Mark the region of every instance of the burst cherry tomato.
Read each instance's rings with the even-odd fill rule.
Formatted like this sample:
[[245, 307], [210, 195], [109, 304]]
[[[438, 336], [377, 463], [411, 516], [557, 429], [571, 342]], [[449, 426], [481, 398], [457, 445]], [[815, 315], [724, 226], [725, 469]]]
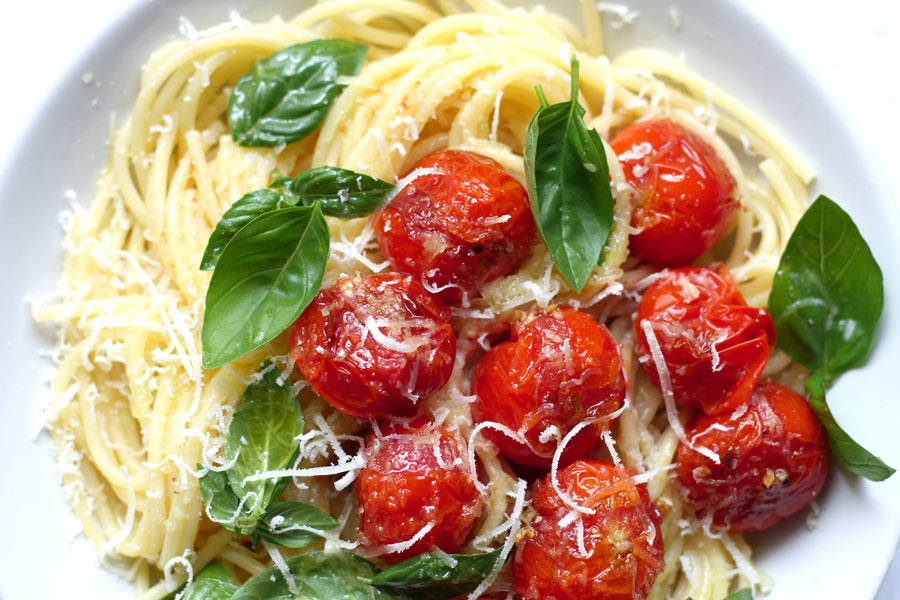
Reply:
[[340, 278], [330, 287], [321, 291], [294, 324], [291, 336], [291, 355], [314, 391], [339, 410], [353, 416], [375, 418], [391, 413], [410, 413], [418, 401], [428, 397], [446, 384], [455, 361], [456, 343], [448, 309], [412, 276], [390, 273]]
[[360, 514], [360, 539], [366, 547], [372, 548], [409, 541], [426, 526], [432, 526], [423, 537], [408, 549], [383, 555], [383, 560], [397, 562], [437, 548], [449, 553], [459, 550], [481, 512], [482, 502], [467, 461], [466, 445], [458, 431], [439, 426], [423, 419], [417, 419], [408, 425], [380, 424], [377, 436], [373, 431], [366, 439], [367, 466], [361, 471], [357, 483], [357, 491]]
[[382, 252], [395, 268], [419, 278], [447, 304], [457, 304], [466, 299], [476, 296], [484, 283], [510, 273], [529, 252], [536, 230], [526, 192], [522, 185], [493, 160], [470, 152], [446, 150], [427, 155], [413, 169], [440, 169], [444, 174], [423, 174], [408, 183], [377, 216], [376, 233]]
[[[505, 457], [517, 463], [538, 467], [549, 467], [558, 441], [586, 417], [606, 417], [622, 406], [625, 393], [622, 356], [617, 342], [606, 328], [585, 313], [570, 308], [556, 308], [548, 311], [536, 310], [512, 325], [511, 339], [491, 349], [478, 362], [473, 374], [472, 387], [476, 399], [472, 406], [473, 417], [477, 422], [494, 421], [506, 426], [524, 436], [531, 448], [496, 430], [487, 429], [484, 435], [494, 442]], [[596, 445], [599, 432], [610, 424], [601, 422], [584, 428], [569, 442], [563, 453], [563, 460], [567, 462], [584, 455]]]
[[627, 180], [638, 191], [638, 199], [632, 215], [632, 225], [641, 231], [631, 237], [629, 243], [631, 253], [640, 259], [666, 265], [686, 265], [711, 248], [725, 232], [738, 205], [735, 195], [735, 181], [723, 161], [706, 141], [683, 127], [667, 119], [635, 123], [619, 132], [610, 143], [622, 163]]
[[[660, 515], [643, 484], [636, 484], [630, 479], [635, 473], [625, 468], [596, 460], [578, 460], [558, 473], [560, 489], [576, 503], [596, 511], [582, 516], [583, 536], [577, 523], [570, 522], [565, 527], [559, 526], [571, 510], [562, 500], [547, 479], [538, 485], [533, 504], [537, 515], [515, 553], [513, 564], [516, 591], [526, 600], [548, 599], [561, 600], [644, 600], [664, 565]], [[580, 537], [585, 545], [580, 548]]]
[[732, 413], [709, 416], [701, 415], [686, 427], [687, 438], [694, 448], [705, 448], [719, 456], [719, 464], [683, 443], [679, 446], [676, 457], [677, 473], [682, 483], [687, 501], [694, 507], [700, 517], [711, 516], [713, 525], [733, 531], [757, 531], [770, 527], [809, 504], [822, 489], [827, 473], [827, 447], [825, 433], [803, 397], [786, 387], [776, 383], [762, 383], [755, 390], [748, 405], [740, 407]]
[[676, 403], [683, 406], [699, 406], [708, 414], [732, 410], [748, 399], [768, 360], [771, 346], [775, 341], [774, 325], [769, 311], [748, 307], [726, 268], [719, 262], [709, 267], [690, 267], [671, 269], [647, 289], [640, 305], [635, 323], [639, 359], [650, 379], [660, 388], [659, 372], [644, 331], [644, 323], [650, 323], [669, 374]]

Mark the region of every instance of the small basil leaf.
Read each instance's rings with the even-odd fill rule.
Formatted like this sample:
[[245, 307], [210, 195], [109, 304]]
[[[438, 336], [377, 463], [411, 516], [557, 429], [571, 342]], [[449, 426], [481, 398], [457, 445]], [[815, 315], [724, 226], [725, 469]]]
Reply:
[[751, 588], [744, 588], [726, 596], [723, 600], [754, 600], [754, 597]]
[[186, 589], [180, 600], [228, 600], [238, 588], [233, 582], [231, 576], [224, 566], [217, 562], [212, 562], [203, 569]]
[[329, 531], [338, 526], [338, 522], [330, 515], [313, 506], [298, 502], [280, 502], [271, 505], [260, 522], [257, 530], [260, 537], [265, 540], [281, 546], [292, 548], [303, 548], [321, 537], [316, 533], [298, 528], [307, 527], [322, 531]]
[[881, 271], [870, 250], [849, 215], [827, 197], [820, 195], [801, 218], [789, 240], [775, 275], [769, 301], [769, 308], [775, 323], [778, 345], [796, 361], [814, 371], [821, 370], [826, 388], [842, 373], [863, 363], [871, 347], [876, 326], [883, 308], [883, 280]]
[[833, 454], [847, 469], [856, 474], [873, 481], [882, 481], [894, 474], [895, 470], [854, 441], [836, 422], [826, 402], [824, 380], [821, 373], [817, 372], [810, 377], [805, 385], [810, 397], [809, 402], [810, 406], [827, 433], [829, 446]]
[[332, 102], [345, 86], [337, 82], [341, 76], [352, 76], [358, 74], [367, 51], [367, 46], [340, 39], [324, 39], [290, 46], [260, 61], [246, 74], [239, 79], [228, 102], [228, 123], [234, 139], [243, 146], [269, 147], [302, 139], [314, 131], [326, 116]]
[[572, 87], [570, 101], [551, 105], [541, 96], [541, 106], [527, 126], [524, 158], [528, 191], [533, 214], [539, 230], [559, 271], [576, 291], [581, 291], [600, 257], [609, 236], [613, 221], [613, 199], [609, 184], [608, 166], [602, 140], [595, 130], [587, 128], [583, 121], [584, 110], [578, 102], [578, 85], [579, 63], [573, 59], [571, 67]]
[[294, 578], [297, 594], [292, 593], [284, 575], [275, 567], [270, 567], [248, 581], [232, 596], [233, 600], [391, 600], [391, 596], [367, 584], [364, 580], [373, 577], [378, 570], [373, 564], [357, 556], [344, 552], [310, 552], [286, 560], [287, 567]]
[[202, 328], [203, 366], [208, 369], [218, 367], [268, 342], [291, 325], [318, 292], [323, 278], [329, 251], [329, 230], [319, 207], [315, 206], [286, 208], [262, 214], [240, 229], [227, 245], [219, 258], [206, 295], [206, 308]]
[[290, 186], [290, 191], [300, 198], [300, 202], [305, 205], [309, 205], [320, 201], [324, 215], [345, 219], [364, 217], [373, 213], [386, 199], [395, 186], [378, 178], [358, 173], [350, 170], [329, 166], [325, 166], [308, 170], [295, 177]]
[[281, 181], [277, 180], [272, 184], [272, 189], [266, 189], [256, 190], [243, 196], [237, 201], [224, 213], [211, 235], [200, 264], [200, 270], [213, 270], [220, 256], [228, 243], [237, 233], [241, 229], [255, 218], [265, 213], [297, 204], [297, 199], [289, 194], [282, 191], [276, 191], [280, 186]]
[[[202, 497], [210, 516], [217, 522], [227, 529], [241, 535], [244, 531], [238, 531], [235, 524], [240, 500], [230, 487], [227, 475], [223, 472], [209, 471], [199, 479], [199, 484]], [[202, 469], [202, 464], [197, 466]]]
[[488, 553], [472, 555], [448, 555], [441, 553], [425, 553], [391, 567], [372, 578], [371, 584], [409, 600], [446, 600], [470, 593], [489, 575], [500, 555], [501, 548]]
[[236, 408], [225, 445], [226, 460], [236, 461], [226, 472], [231, 488], [237, 497], [245, 499], [245, 509], [235, 522], [238, 527], [253, 529], [270, 503], [279, 496], [288, 482], [288, 478], [272, 478], [244, 483], [246, 477], [263, 472], [288, 468], [296, 458], [298, 446], [295, 438], [303, 432], [304, 423], [299, 403], [290, 384], [281, 380], [281, 373], [267, 361], [262, 370], [268, 370], [261, 380], [248, 386]]

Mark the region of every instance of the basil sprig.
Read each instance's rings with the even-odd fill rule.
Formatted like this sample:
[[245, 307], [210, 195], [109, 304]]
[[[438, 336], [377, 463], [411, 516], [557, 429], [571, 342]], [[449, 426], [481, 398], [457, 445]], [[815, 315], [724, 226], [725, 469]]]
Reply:
[[851, 471], [873, 481], [881, 481], [891, 476], [895, 470], [854, 441], [836, 422], [826, 402], [825, 391], [841, 374], [860, 365], [866, 360], [872, 345], [875, 329], [883, 308], [883, 279], [881, 271], [868, 246], [848, 214], [829, 198], [820, 195], [801, 218], [789, 240], [775, 275], [769, 301], [769, 308], [775, 323], [778, 345], [795, 360], [813, 372], [806, 385], [811, 407], [826, 430], [830, 447], [835, 457]]
[[441, 552], [425, 553], [393, 566], [381, 572], [371, 579], [371, 584], [405, 600], [445, 600], [469, 594], [489, 575], [500, 555], [501, 548], [487, 553], [471, 555], [448, 555]]
[[347, 552], [309, 552], [286, 560], [287, 567], [292, 577], [297, 593], [293, 593], [289, 583], [279, 569], [274, 566], [263, 571], [248, 581], [232, 596], [230, 600], [333, 600], [339, 598], [343, 600], [393, 600], [391, 596], [365, 582], [377, 573], [377, 568], [367, 560]]
[[271, 340], [294, 322], [319, 291], [329, 255], [330, 238], [325, 217], [353, 218], [367, 216], [379, 208], [394, 190], [394, 185], [378, 178], [335, 167], [326, 166], [308, 170], [291, 179], [282, 177], [275, 180], [269, 189], [256, 190], [240, 198], [225, 212], [211, 235], [200, 265], [201, 270], [215, 270], [207, 292], [206, 305], [201, 335], [204, 368], [216, 368]]
[[238, 80], [229, 99], [227, 113], [229, 126], [234, 140], [243, 146], [270, 147], [302, 139], [314, 131], [324, 119], [333, 101], [345, 86], [337, 82], [341, 76], [352, 76], [358, 74], [368, 49], [365, 45], [339, 39], [322, 39], [294, 45], [279, 51], [255, 64], [253, 68]]
[[229, 600], [238, 588], [234, 583], [231, 576], [224, 566], [214, 561], [209, 564], [196, 575], [191, 583], [164, 597], [163, 600], [210, 600]]
[[268, 362], [261, 368], [264, 373], [261, 380], [248, 386], [236, 408], [225, 445], [225, 459], [233, 465], [223, 472], [209, 471], [200, 479], [200, 489], [211, 516], [225, 527], [239, 535], [250, 535], [255, 545], [262, 539], [291, 548], [304, 547], [320, 536], [298, 528], [305, 527], [326, 531], [338, 525], [331, 516], [312, 506], [297, 502], [273, 502], [284, 490], [290, 478], [285, 477], [246, 481], [247, 477], [260, 473], [291, 468], [298, 456], [298, 437], [304, 431], [304, 422], [298, 401], [290, 385], [281, 379], [281, 373]]
[[602, 140], [595, 130], [587, 128], [582, 120], [586, 110], [578, 103], [579, 62], [573, 59], [571, 65], [571, 98], [565, 102], [549, 105], [539, 87], [538, 92], [541, 105], [527, 127], [524, 156], [527, 185], [532, 211], [539, 230], [559, 271], [578, 293], [582, 290], [593, 269], [599, 262], [613, 224], [613, 199], [609, 184], [609, 169]]

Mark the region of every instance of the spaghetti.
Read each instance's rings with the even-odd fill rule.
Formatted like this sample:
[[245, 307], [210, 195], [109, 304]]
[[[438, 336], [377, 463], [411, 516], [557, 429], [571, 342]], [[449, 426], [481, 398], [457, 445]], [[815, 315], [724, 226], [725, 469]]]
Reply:
[[[197, 479], [207, 469], [222, 470], [222, 447], [235, 404], [267, 356], [294, 381], [310, 430], [301, 442], [301, 461], [286, 494], [332, 513], [342, 525], [328, 542], [353, 549], [352, 497], [336, 491], [328, 475], [343, 475], [355, 466], [331, 467], [336, 453], [360, 444], [358, 421], [334, 411], [293, 373], [286, 334], [217, 370], [201, 369], [199, 336], [209, 275], [197, 268], [208, 237], [224, 211], [243, 194], [267, 186], [273, 171], [291, 175], [319, 165], [339, 166], [393, 181], [426, 154], [450, 146], [489, 156], [520, 177], [525, 129], [539, 102], [533, 90], [539, 83], [552, 103], [568, 97], [570, 57], [581, 61], [580, 98], [586, 122], [604, 137], [635, 120], [666, 116], [707, 140], [724, 160], [737, 183], [742, 206], [729, 233], [706, 258], [725, 260], [750, 306], [764, 306], [781, 251], [804, 209], [812, 170], [780, 135], [736, 100], [674, 59], [656, 50], [636, 49], [612, 59], [605, 56], [601, 22], [592, 1], [581, 1], [586, 33], [544, 9], [507, 8], [488, 0], [469, 0], [464, 10], [452, 0], [423, 3], [408, 0], [342, 0], [316, 5], [293, 18], [252, 25], [239, 19], [204, 33], [185, 27], [188, 39], [161, 47], [146, 63], [132, 115], [113, 136], [110, 162], [99, 178], [97, 196], [88, 209], [77, 208], [66, 223], [65, 255], [58, 299], [34, 306], [35, 319], [59, 324], [58, 369], [48, 424], [69, 502], [106, 565], [134, 581], [140, 599], [158, 600], [215, 558], [241, 581], [262, 571], [271, 561], [265, 550], [254, 551], [206, 517]], [[663, 396], [637, 366], [632, 318], [636, 296], [654, 279], [651, 269], [627, 258], [631, 191], [617, 157], [606, 145], [617, 214], [606, 257], [580, 294], [573, 293], [541, 243], [517, 272], [485, 285], [482, 297], [454, 310], [461, 354], [447, 387], [425, 403], [425, 409], [466, 433], [489, 482], [484, 512], [468, 548], [472, 551], [498, 545], [517, 531], [524, 489], [472, 423], [464, 362], [466, 333], [487, 320], [508, 321], [515, 310], [555, 303], [588, 309], [605, 322], [623, 347], [630, 398], [607, 442], [611, 454], [643, 476], [652, 500], [664, 509], [665, 566], [649, 598], [719, 600], [737, 585], [767, 587], [771, 582], [751, 563], [749, 547], [740, 535], [714, 532], [684, 509], [671, 467], [678, 440], [678, 420], [670, 425]], [[233, 142], [224, 116], [231, 85], [257, 61], [288, 45], [322, 37], [354, 40], [371, 46], [363, 72], [350, 80], [317, 134], [283, 148], [243, 148]], [[332, 241], [325, 285], [342, 274], [385, 270], [368, 220], [329, 220]], [[795, 384], [797, 370], [781, 351], [774, 352], [765, 375]], [[501, 572], [496, 589], [509, 589]]]

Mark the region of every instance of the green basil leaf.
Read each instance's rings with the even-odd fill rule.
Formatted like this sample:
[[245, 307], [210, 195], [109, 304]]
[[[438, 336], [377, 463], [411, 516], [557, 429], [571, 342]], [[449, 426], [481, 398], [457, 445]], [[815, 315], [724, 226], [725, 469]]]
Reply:
[[380, 207], [394, 188], [393, 184], [375, 177], [332, 166], [324, 166], [304, 171], [294, 178], [290, 186], [290, 192], [299, 197], [301, 204], [308, 205], [319, 202], [325, 215], [347, 219], [368, 216]]
[[498, 549], [488, 553], [472, 555], [449, 555], [439, 552], [423, 554], [391, 567], [372, 578], [371, 584], [409, 600], [446, 600], [470, 593], [487, 577], [499, 558], [502, 549]]
[[870, 250], [849, 215], [827, 197], [820, 195], [801, 218], [789, 240], [775, 275], [769, 301], [769, 308], [775, 323], [778, 345], [796, 361], [814, 371], [821, 370], [826, 388], [842, 373], [863, 363], [868, 355], [883, 305], [883, 280], [881, 271]]
[[325, 117], [333, 101], [345, 86], [337, 82], [341, 76], [352, 76], [358, 74], [368, 49], [365, 45], [339, 39], [323, 39], [290, 46], [260, 61], [246, 74], [239, 79], [229, 99], [227, 112], [229, 126], [235, 141], [244, 146], [269, 147], [302, 139], [314, 131]]
[[613, 199], [609, 184], [608, 166], [602, 140], [595, 130], [587, 128], [583, 121], [584, 110], [578, 102], [578, 85], [579, 63], [573, 59], [571, 97], [569, 101], [548, 106], [541, 93], [541, 107], [535, 114], [527, 127], [524, 157], [528, 192], [533, 214], [539, 230], [559, 271], [576, 291], [581, 291], [603, 252], [613, 224]]
[[206, 295], [206, 308], [201, 333], [204, 368], [215, 368], [235, 359], [269, 341], [290, 326], [319, 291], [324, 274], [329, 251], [329, 229], [317, 204], [311, 207], [286, 208], [262, 214], [240, 229], [227, 245], [219, 258]]
[[280, 183], [277, 179], [272, 185], [273, 189], [266, 189], [256, 190], [243, 196], [237, 201], [224, 213], [211, 235], [200, 264], [200, 270], [213, 270], [220, 256], [228, 243], [237, 233], [241, 229], [255, 218], [263, 214], [282, 208], [296, 205], [298, 199], [286, 192], [276, 190]]
[[726, 596], [723, 600], [754, 600], [753, 591], [749, 588], [744, 588]]
[[330, 515], [313, 506], [298, 502], [280, 502], [271, 505], [258, 527], [258, 535], [263, 539], [281, 546], [292, 548], [303, 548], [321, 537], [312, 531], [299, 529], [301, 526], [328, 532], [338, 526], [338, 522]]
[[367, 584], [364, 580], [373, 577], [378, 570], [373, 564], [360, 557], [344, 552], [311, 552], [291, 558], [286, 561], [289, 571], [293, 575], [297, 593], [292, 593], [284, 575], [275, 567], [270, 567], [248, 581], [232, 596], [233, 600], [391, 600], [391, 596]]
[[217, 562], [212, 562], [201, 571], [187, 587], [181, 600], [228, 600], [238, 588], [233, 582], [231, 576], [224, 566]]
[[[225, 472], [209, 471], [199, 479], [199, 484], [203, 500], [211, 517], [227, 529], [241, 535], [247, 532], [238, 529], [235, 523], [238, 517], [237, 512], [240, 505], [240, 500], [229, 485], [228, 477]], [[198, 465], [198, 469], [203, 467]]]
[[260, 517], [264, 515], [270, 503], [282, 493], [289, 478], [274, 478], [245, 482], [245, 478], [258, 473], [289, 468], [296, 459], [298, 444], [295, 438], [303, 432], [304, 422], [299, 402], [290, 384], [280, 379], [281, 373], [267, 361], [262, 370], [269, 369], [260, 381], [248, 386], [236, 408], [225, 445], [226, 460], [235, 462], [226, 472], [231, 488], [237, 497], [244, 499], [244, 509], [235, 524], [240, 528], [254, 529]]
[[823, 426], [827, 434], [829, 446], [833, 454], [847, 469], [856, 474], [873, 481], [882, 481], [890, 477], [896, 471], [872, 454], [852, 439], [836, 422], [826, 402], [824, 378], [821, 372], [816, 372], [807, 380], [806, 387], [809, 394], [809, 404], [818, 419]]

